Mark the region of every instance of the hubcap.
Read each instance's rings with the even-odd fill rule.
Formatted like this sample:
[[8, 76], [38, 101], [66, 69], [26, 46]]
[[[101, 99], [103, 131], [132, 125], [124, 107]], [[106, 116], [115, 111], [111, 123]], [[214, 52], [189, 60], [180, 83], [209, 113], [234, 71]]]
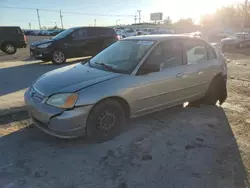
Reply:
[[62, 63], [63, 62], [65, 58], [63, 53], [59, 51], [57, 51], [53, 53], [53, 57], [54, 61], [58, 63]]
[[105, 132], [105, 133], [109, 131], [114, 127], [115, 127], [116, 121], [116, 117], [114, 113], [112, 112], [104, 111], [106, 112], [101, 113], [101, 114], [97, 119], [97, 126], [96, 126], [99, 131], [104, 132]]
[[7, 45], [6, 47], [6, 51], [11, 53], [14, 52], [14, 46], [11, 45]]

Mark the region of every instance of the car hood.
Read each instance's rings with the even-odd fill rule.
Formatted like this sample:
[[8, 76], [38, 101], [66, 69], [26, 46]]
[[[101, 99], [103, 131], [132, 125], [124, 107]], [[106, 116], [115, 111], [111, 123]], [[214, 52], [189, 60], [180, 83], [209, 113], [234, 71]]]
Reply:
[[55, 41], [56, 40], [50, 39], [43, 39], [45, 40], [37, 41], [32, 43], [31, 46], [36, 46], [47, 43]]
[[43, 75], [37, 79], [33, 85], [33, 86], [37, 91], [46, 96], [49, 96], [56, 93], [67, 92], [75, 92], [86, 87], [117, 77], [122, 75], [121, 74], [110, 72], [105, 71], [93, 68], [83, 65], [80, 62], [79, 64], [68, 66], [51, 71]]

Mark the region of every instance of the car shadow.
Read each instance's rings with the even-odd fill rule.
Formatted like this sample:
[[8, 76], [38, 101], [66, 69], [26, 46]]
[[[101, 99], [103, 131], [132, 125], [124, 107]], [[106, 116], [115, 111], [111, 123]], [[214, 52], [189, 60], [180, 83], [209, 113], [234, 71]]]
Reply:
[[5, 152], [0, 152], [0, 181], [3, 186], [30, 187], [40, 186], [45, 187], [78, 187], [111, 187], [141, 187], [145, 188], [156, 187], [190, 187], [194, 188], [207, 187], [249, 187], [247, 180], [248, 176], [242, 161], [239, 148], [226, 116], [222, 108], [214, 107], [204, 106], [200, 108], [172, 108], [139, 118], [132, 120], [127, 128], [123, 133], [112, 140], [102, 143], [95, 144], [87, 142], [85, 138], [81, 138], [68, 140], [58, 139], [47, 135], [36, 128], [26, 128], [2, 137], [0, 141], [0, 150]]
[[40, 62], [30, 63], [9, 67], [8, 67], [0, 69], [0, 96], [6, 95], [15, 92], [22, 90], [28, 87], [39, 77], [45, 73], [52, 70], [72, 64], [84, 61], [86, 57], [74, 60], [70, 60], [65, 63], [61, 65], [54, 65], [50, 62], [46, 63]]

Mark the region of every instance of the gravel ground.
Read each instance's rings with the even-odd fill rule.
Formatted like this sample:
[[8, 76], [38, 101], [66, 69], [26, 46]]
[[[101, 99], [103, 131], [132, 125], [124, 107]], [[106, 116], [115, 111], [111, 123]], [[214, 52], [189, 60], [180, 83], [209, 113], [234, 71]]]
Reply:
[[124, 133], [112, 140], [101, 144], [88, 143], [84, 138], [69, 140], [62, 140], [47, 135], [31, 125], [26, 112], [9, 115], [0, 118], [0, 154], [0, 187], [7, 188], [34, 188], [38, 187], [51, 188], [103, 187], [112, 188], [128, 188], [138, 187], [149, 188], [153, 187], [194, 188], [238, 188], [249, 187], [250, 167], [250, 118], [249, 114], [250, 108], [249, 102], [250, 84], [250, 58], [243, 55], [231, 55], [226, 56], [232, 60], [228, 65], [229, 78], [228, 83], [228, 99], [222, 107], [210, 106], [203, 106], [199, 108], [172, 108], [133, 120], [129, 124], [127, 129]]

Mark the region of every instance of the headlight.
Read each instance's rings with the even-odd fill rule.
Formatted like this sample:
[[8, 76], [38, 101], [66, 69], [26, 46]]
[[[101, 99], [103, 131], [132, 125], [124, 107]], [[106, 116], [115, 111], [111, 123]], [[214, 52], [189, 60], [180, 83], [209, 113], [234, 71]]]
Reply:
[[78, 98], [78, 94], [72, 93], [59, 93], [61, 94], [56, 94], [51, 96], [46, 102], [47, 105], [48, 103], [48, 105], [60, 108], [62, 108], [66, 109], [74, 107], [75, 104]]
[[46, 48], [52, 44], [50, 43], [47, 43], [39, 45], [38, 44], [37, 48]]

